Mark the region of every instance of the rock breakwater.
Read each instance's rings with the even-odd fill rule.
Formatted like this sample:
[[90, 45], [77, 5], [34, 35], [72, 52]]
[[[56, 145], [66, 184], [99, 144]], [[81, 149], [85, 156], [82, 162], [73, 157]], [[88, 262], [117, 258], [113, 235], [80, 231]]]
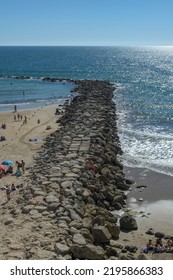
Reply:
[[[0, 246], [0, 259], [7, 259], [106, 259], [123, 259], [123, 252], [130, 252], [126, 259], [134, 259], [133, 253], [138, 249], [134, 246], [124, 247], [116, 242], [119, 237], [120, 229], [117, 223], [118, 217], [112, 211], [124, 208], [126, 204], [126, 192], [130, 186], [130, 181], [125, 179], [122, 165], [118, 158], [121, 150], [117, 133], [115, 104], [112, 100], [114, 88], [112, 84], [102, 81], [76, 81], [78, 95], [74, 97], [70, 104], [66, 104], [65, 113], [59, 120], [60, 129], [48, 136], [30, 173], [26, 187], [20, 190], [16, 198], [1, 207], [1, 226], [4, 239]], [[134, 222], [126, 216], [123, 223], [123, 229], [134, 229]]]

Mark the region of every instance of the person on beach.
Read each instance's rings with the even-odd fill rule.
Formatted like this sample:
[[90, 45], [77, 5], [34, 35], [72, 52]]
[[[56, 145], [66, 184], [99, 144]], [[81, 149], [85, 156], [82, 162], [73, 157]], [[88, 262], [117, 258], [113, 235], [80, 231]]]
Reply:
[[40, 124], [40, 119], [38, 119], [37, 122], [37, 124]]
[[18, 106], [14, 105], [14, 112], [17, 112], [17, 107]]
[[18, 120], [19, 122], [20, 120], [20, 116], [19, 112], [17, 116]]
[[142, 250], [142, 252], [147, 254], [148, 253], [153, 251], [155, 247], [153, 244], [151, 239], [149, 239], [149, 240]]
[[7, 170], [6, 169], [6, 174], [12, 174], [13, 172], [13, 166], [9, 166]]
[[27, 117], [25, 115], [24, 118], [23, 124], [27, 124]]
[[6, 191], [7, 201], [11, 200], [10, 199], [10, 194], [11, 190], [9, 185], [6, 186]]
[[20, 163], [17, 161], [16, 160], [17, 170], [21, 171], [20, 170], [21, 166], [22, 168], [21, 164], [22, 163]]
[[1, 127], [2, 129], [6, 129], [6, 124], [4, 122]]
[[21, 168], [24, 175], [25, 172], [25, 163], [22, 159], [21, 164]]
[[16, 187], [15, 187], [14, 183], [12, 183], [11, 188], [11, 192], [12, 192], [16, 191]]
[[16, 123], [16, 115], [14, 115], [14, 120]]
[[146, 245], [148, 251], [149, 251], [153, 250], [154, 246], [151, 239], [149, 239], [148, 243]]
[[166, 252], [172, 252], [173, 250], [173, 246], [172, 239], [168, 239], [167, 241], [166, 248]]

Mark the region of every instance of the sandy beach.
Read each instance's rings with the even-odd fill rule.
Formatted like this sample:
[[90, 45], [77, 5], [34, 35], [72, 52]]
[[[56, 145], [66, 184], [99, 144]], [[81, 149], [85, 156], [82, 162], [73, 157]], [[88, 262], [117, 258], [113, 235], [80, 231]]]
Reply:
[[[56, 131], [60, 125], [55, 121], [60, 118], [55, 113], [56, 105], [16, 112], [27, 117], [27, 122], [25, 125], [22, 121], [14, 120], [15, 112], [4, 112], [0, 113], [0, 124], [6, 123], [6, 129], [0, 129], [0, 134], [6, 137], [5, 141], [0, 142], [1, 148], [1, 154], [0, 158], [1, 162], [7, 159], [14, 162], [24, 160], [26, 164], [26, 172], [19, 177], [11, 175], [7, 175], [0, 179], [0, 186], [14, 183], [15, 185], [22, 184], [27, 185], [28, 176], [31, 180], [30, 169], [34, 164], [36, 158], [45, 138], [51, 133]], [[127, 207], [136, 220], [138, 225], [138, 230], [134, 230], [127, 232], [120, 231], [118, 243], [135, 245], [138, 249], [137, 254], [139, 254], [141, 249], [146, 243], [150, 237], [145, 233], [148, 229], [153, 228], [155, 232], [157, 231], [172, 235], [171, 218], [165, 219], [166, 215], [171, 215], [171, 205], [162, 202], [163, 194], [163, 183], [169, 189], [171, 194], [171, 178], [145, 170], [131, 169], [125, 170], [126, 178], [132, 179], [136, 182], [128, 192]], [[63, 131], [64, 135], [61, 136], [66, 146], [67, 152], [61, 147], [57, 149], [58, 138], [55, 140], [56, 144], [54, 148], [55, 154], [55, 161], [60, 163], [50, 169], [54, 172], [46, 177], [43, 169], [43, 178], [40, 186], [41, 166], [37, 168], [39, 173], [36, 177], [37, 182], [39, 182], [37, 195], [39, 199], [43, 196], [47, 197], [47, 185], [52, 195], [51, 199], [54, 203], [54, 196], [56, 196], [60, 184], [65, 185], [69, 196], [66, 200], [64, 207], [71, 208], [71, 197], [76, 196], [76, 202], [83, 188], [84, 201], [86, 202], [86, 197], [92, 195], [91, 191], [86, 189], [81, 182], [85, 183], [86, 178], [80, 182], [76, 179], [81, 169], [80, 163], [84, 161], [89, 149], [91, 150], [91, 144], [86, 136], [88, 132], [84, 136], [83, 133], [86, 123], [81, 122], [81, 126], [78, 125], [80, 119], [71, 120], [76, 115], [73, 113], [79, 106], [80, 102], [67, 115], [68, 119], [65, 117], [63, 125], [68, 127]], [[27, 212], [29, 219], [29, 223], [21, 216], [23, 220], [15, 218], [15, 222], [20, 224], [22, 230], [25, 233], [27, 229], [32, 231], [29, 233], [35, 235], [35, 231], [31, 229], [29, 225], [33, 223], [32, 219], [45, 219], [45, 225], [49, 224], [54, 214], [48, 211], [41, 213], [40, 207], [47, 208], [45, 201], [38, 200], [33, 197], [30, 201], [32, 208], [36, 207], [34, 210], [26, 207], [30, 214]], [[64, 214], [65, 219], [63, 222], [70, 219], [59, 204], [59, 209], [56, 213], [61, 221]], [[75, 151], [78, 151], [79, 162], [74, 160], [74, 167], [68, 167], [71, 158], [76, 157]], [[7, 201], [5, 191], [0, 191], [0, 203]], [[79, 184], [76, 195], [71, 185], [71, 181]], [[74, 219], [80, 218], [77, 213], [83, 212], [83, 205], [80, 205], [80, 211], [78, 210]], [[16, 202], [12, 200], [8, 209], [10, 211], [11, 207], [15, 208]], [[136, 185], [147, 185], [148, 188], [136, 189]], [[96, 127], [92, 124], [89, 129], [95, 131], [90, 134], [94, 136]], [[101, 189], [103, 189], [102, 183], [99, 179], [100, 174], [95, 180], [100, 183]], [[37, 258], [47, 258], [47, 253], [44, 257], [41, 252]], [[109, 190], [105, 189], [105, 195], [110, 192], [111, 196], [112, 186]], [[85, 108], [91, 108], [92, 103], [88, 97], [89, 105]], [[93, 145], [93, 151], [97, 150], [98, 143]], [[2, 251], [7, 250], [11, 259], [13, 257], [10, 252], [4, 247]], [[57, 226], [52, 223], [52, 230], [57, 230]], [[122, 210], [115, 211], [117, 215], [121, 215]], [[25, 240], [21, 231], [20, 236], [21, 240]], [[42, 240], [42, 233], [41, 231], [38, 240]], [[159, 210], [162, 206], [163, 211], [157, 215]], [[85, 116], [90, 120], [90, 112]], [[92, 199], [88, 201], [91, 208], [92, 203]], [[83, 118], [83, 106], [80, 114]], [[169, 195], [163, 198], [168, 201]], [[51, 144], [48, 141], [49, 152]], [[103, 168], [101, 172], [108, 172]], [[50, 167], [49, 160], [46, 166]], [[142, 197], [142, 202], [137, 201]], [[147, 208], [153, 203], [153, 207]], [[40, 141], [29, 141], [36, 139]], [[15, 164], [14, 172], [17, 168]], [[17, 193], [12, 194], [17, 197]], [[72, 202], [72, 212], [74, 207]], [[71, 136], [68, 135], [73, 135], [73, 142]], [[97, 120], [100, 121], [100, 115]], [[61, 224], [59, 229], [61, 233]], [[153, 195], [157, 192], [157, 196]], [[67, 238], [69, 238], [67, 230]], [[34, 254], [38, 254], [36, 250]], [[22, 254], [21, 258], [25, 258]], [[18, 256], [15, 252], [15, 257]], [[60, 137], [55, 135], [53, 137]], [[106, 187], [108, 189], [109, 183]], [[53, 202], [51, 206], [54, 207]], [[6, 218], [9, 219], [7, 214]], [[77, 132], [74, 132], [75, 128]], [[38, 209], [36, 205], [38, 203]]]
[[[170, 200], [172, 189], [171, 190], [172, 182], [172, 177], [154, 172], [146, 169], [132, 168], [125, 168], [125, 173], [127, 178], [133, 179], [135, 183], [128, 195], [127, 205], [136, 219], [138, 224], [138, 231], [134, 231], [127, 233], [121, 232], [119, 237], [121, 242], [125, 241], [134, 242], [134, 239], [139, 248], [148, 241], [148, 237], [145, 233], [149, 228], [153, 228], [158, 231], [166, 232], [168, 234], [172, 234], [171, 204], [173, 200]], [[30, 168], [34, 164], [34, 160], [43, 143], [46, 136], [58, 129], [58, 125], [55, 121], [60, 117], [55, 114], [56, 105], [42, 107], [26, 110], [21, 110], [16, 113], [12, 112], [0, 112], [0, 124], [5, 123], [7, 125], [6, 129], [0, 129], [0, 134], [6, 137], [5, 141], [0, 142], [1, 148], [1, 154], [0, 158], [1, 162], [8, 158], [14, 162], [24, 160], [26, 164], [26, 172], [19, 177], [8, 175], [0, 179], [0, 186], [14, 183], [15, 185], [22, 184], [27, 184], [27, 179]], [[27, 124], [23, 125], [23, 121], [14, 120], [14, 115], [19, 114], [27, 117]], [[7, 201], [5, 191], [0, 191], [0, 203]], [[136, 185], [147, 185], [147, 187], [141, 191], [136, 189]], [[158, 216], [158, 211], [161, 206], [163, 210]], [[137, 201], [140, 197], [144, 198], [142, 202]], [[16, 165], [14, 165], [14, 170], [18, 169]], [[46, 129], [49, 125], [52, 129]], [[38, 119], [40, 120], [40, 124], [37, 123]], [[36, 139], [39, 141], [29, 141], [32, 140]]]
[[[51, 105], [38, 108], [31, 109], [18, 111], [17, 113], [12, 112], [0, 112], [0, 128], [3, 123], [7, 124], [6, 125], [6, 129], [0, 129], [0, 135], [5, 136], [6, 140], [0, 142], [1, 155], [0, 156], [0, 162], [3, 162], [5, 160], [11, 160], [14, 162], [24, 160], [26, 168], [25, 174], [19, 177], [8, 175], [5, 176], [0, 179], [0, 187], [6, 184], [10, 184], [14, 183], [15, 185], [23, 183], [24, 185], [27, 180], [27, 176], [29, 173], [29, 168], [34, 164], [34, 159], [37, 155], [39, 149], [43, 143], [46, 136], [55, 131], [59, 127], [56, 121], [59, 117], [55, 114], [55, 110], [58, 105]], [[0, 202], [7, 200], [3, 190], [0, 193]], [[15, 115], [17, 119], [17, 115], [18, 114], [22, 115], [22, 121], [18, 119], [14, 120]], [[27, 118], [27, 124], [23, 124], [24, 116], [28, 117]], [[16, 170], [18, 166], [14, 165], [14, 173]], [[38, 118], [41, 121], [38, 125]]]

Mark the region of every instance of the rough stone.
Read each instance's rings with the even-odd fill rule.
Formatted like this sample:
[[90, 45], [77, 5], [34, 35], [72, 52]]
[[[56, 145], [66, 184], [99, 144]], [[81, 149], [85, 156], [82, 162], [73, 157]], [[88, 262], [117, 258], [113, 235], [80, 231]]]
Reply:
[[136, 220], [132, 216], [128, 214], [124, 214], [120, 219], [120, 229], [123, 230], [131, 231], [132, 230], [137, 230], [138, 228]]

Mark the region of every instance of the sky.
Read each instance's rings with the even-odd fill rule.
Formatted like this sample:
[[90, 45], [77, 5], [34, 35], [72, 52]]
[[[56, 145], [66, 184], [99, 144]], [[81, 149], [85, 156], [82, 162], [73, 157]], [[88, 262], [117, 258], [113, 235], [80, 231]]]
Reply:
[[0, 46], [169, 46], [173, 45], [173, 0], [0, 0]]

